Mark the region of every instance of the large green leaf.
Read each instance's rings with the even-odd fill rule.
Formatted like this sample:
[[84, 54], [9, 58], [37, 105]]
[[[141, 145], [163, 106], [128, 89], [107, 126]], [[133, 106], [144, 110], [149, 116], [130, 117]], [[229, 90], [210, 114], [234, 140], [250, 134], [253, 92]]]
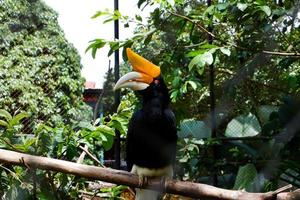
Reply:
[[16, 115], [10, 120], [9, 125], [12, 126], [19, 125], [21, 120], [29, 116], [29, 114], [25, 112], [22, 112]]
[[254, 165], [252, 164], [247, 164], [244, 166], [239, 167], [238, 173], [235, 181], [234, 188], [232, 189], [240, 190], [244, 189], [248, 191], [253, 183], [257, 175], [257, 171]]
[[222, 53], [228, 56], [232, 55], [231, 54], [231, 52], [228, 48], [222, 47], [221, 46], [220, 50]]
[[178, 136], [182, 138], [185, 138], [191, 136], [197, 139], [208, 138], [211, 136], [211, 131], [209, 127], [202, 121], [200, 121], [193, 119], [187, 119], [183, 121], [182, 121], [180, 125], [180, 131], [178, 132]]
[[261, 131], [261, 127], [256, 116], [251, 113], [247, 114], [249, 115], [241, 115], [231, 120], [227, 126], [225, 133], [225, 136], [230, 137], [249, 137], [258, 135]]
[[204, 66], [207, 64], [209, 65], [213, 63], [213, 56], [211, 52], [206, 52], [202, 54], [200, 54], [194, 57], [191, 61], [188, 66], [189, 70], [191, 70], [195, 67], [197, 67], [198, 72], [201, 71], [202, 73], [200, 74], [202, 74], [204, 70]]
[[2, 120], [0, 120], [0, 126], [8, 127], [8, 123], [6, 121]]
[[247, 4], [243, 3], [237, 3], [237, 6], [239, 10], [244, 11], [245, 11], [248, 6]]
[[0, 109], [0, 117], [4, 117], [7, 121], [10, 121], [12, 118], [11, 114], [5, 110], [4, 109]]
[[269, 6], [259, 6], [260, 9], [268, 16], [272, 15], [271, 14], [271, 10]]
[[110, 134], [105, 134], [106, 140], [104, 141], [103, 139], [102, 143], [104, 150], [107, 151], [111, 149], [113, 145], [114, 141], [114, 136]]

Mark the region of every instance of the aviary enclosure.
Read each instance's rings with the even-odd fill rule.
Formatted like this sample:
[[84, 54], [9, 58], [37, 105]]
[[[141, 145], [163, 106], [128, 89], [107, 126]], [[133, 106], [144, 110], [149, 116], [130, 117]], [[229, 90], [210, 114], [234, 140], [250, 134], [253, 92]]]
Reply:
[[[300, 173], [299, 145], [300, 123], [300, 65], [300, 20], [300, 2], [289, 0], [208, 1], [164, 0], [137, 0], [136, 4], [141, 11], [146, 7], [155, 7], [147, 19], [137, 15], [131, 17], [123, 15], [117, 0], [113, 11], [102, 10], [90, 16], [116, 26], [136, 26], [133, 37], [125, 40], [119, 40], [119, 31], [115, 32], [113, 41], [96, 38], [87, 45], [87, 52], [96, 58], [103, 46], [109, 46], [108, 57], [114, 54], [115, 64], [114, 69], [109, 68], [98, 102], [99, 109], [93, 110], [83, 102], [84, 79], [81, 75], [80, 57], [73, 45], [68, 42], [57, 22], [57, 13], [40, 0], [0, 0], [0, 190], [0, 196], [4, 199], [135, 199], [135, 188], [141, 187], [166, 192], [164, 199], [299, 199]], [[149, 179], [146, 185], [141, 185], [138, 176], [126, 171], [125, 147], [129, 121], [134, 111], [142, 106], [138, 95], [130, 90], [113, 91], [114, 84], [123, 75], [132, 70], [125, 51], [129, 47], [159, 67], [169, 91], [170, 105], [176, 117], [178, 139], [173, 179]], [[93, 120], [93, 111], [97, 117]]]

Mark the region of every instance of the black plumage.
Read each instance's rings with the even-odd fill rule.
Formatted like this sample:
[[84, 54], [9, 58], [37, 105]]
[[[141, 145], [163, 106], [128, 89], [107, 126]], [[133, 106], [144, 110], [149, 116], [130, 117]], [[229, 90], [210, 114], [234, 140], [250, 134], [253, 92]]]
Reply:
[[153, 80], [153, 82], [145, 89], [137, 92], [141, 95], [142, 107], [134, 113], [130, 121], [127, 136], [126, 157], [128, 169], [129, 171], [134, 164], [140, 167], [143, 167], [151, 169], [159, 169], [174, 164], [175, 160], [176, 152], [177, 132], [176, 127], [175, 117], [169, 106], [170, 102], [169, 92], [164, 82], [163, 78], [160, 76]]
[[[132, 66], [133, 71], [122, 76], [116, 83], [114, 89], [127, 88], [137, 91], [141, 97], [142, 107], [134, 113], [130, 121], [128, 130], [127, 139], [126, 157], [128, 169], [139, 177], [139, 185], [145, 187], [145, 178], [150, 177], [160, 177], [171, 178], [173, 175], [173, 165], [175, 162], [176, 151], [177, 133], [175, 120], [175, 116], [169, 106], [170, 102], [170, 97], [166, 86], [162, 77], [160, 68], [146, 59], [132, 51], [130, 48], [126, 48], [126, 52], [128, 59]], [[156, 200], [162, 195], [162, 191], [154, 191], [146, 189], [136, 189], [135, 200]]]

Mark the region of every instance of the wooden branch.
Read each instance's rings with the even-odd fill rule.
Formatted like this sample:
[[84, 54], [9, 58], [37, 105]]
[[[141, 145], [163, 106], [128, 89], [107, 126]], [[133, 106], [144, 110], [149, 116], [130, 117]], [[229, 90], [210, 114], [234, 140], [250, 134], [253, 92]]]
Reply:
[[79, 146], [83, 151], [82, 152], [77, 160], [76, 164], [77, 163], [79, 163], [79, 164], [83, 163], [86, 153], [86, 150], [88, 150], [88, 146], [86, 145], [83, 147]]
[[[14, 165], [22, 166], [30, 168], [36, 168], [55, 171], [79, 176], [90, 179], [95, 179], [107, 182], [135, 187], [139, 187], [139, 178], [134, 174], [124, 171], [98, 167], [85, 165], [62, 160], [55, 159], [30, 155], [7, 150], [0, 149], [0, 163]], [[206, 199], [229, 200], [263, 200], [276, 199], [276, 195], [278, 200], [288, 200], [297, 199], [300, 195], [300, 191], [286, 193], [281, 193], [277, 195], [278, 191], [282, 192], [282, 189], [274, 192], [262, 193], [249, 193], [244, 191], [240, 191], [223, 189], [204, 184], [172, 180], [166, 180], [163, 185], [160, 179], [149, 179], [147, 187], [149, 189], [158, 190], [162, 190], [168, 193], [177, 194], [197, 198]]]
[[99, 165], [102, 167], [105, 167], [99, 160], [88, 151], [88, 147], [86, 144], [84, 147], [80, 146], [78, 147], [84, 152], [93, 160]]

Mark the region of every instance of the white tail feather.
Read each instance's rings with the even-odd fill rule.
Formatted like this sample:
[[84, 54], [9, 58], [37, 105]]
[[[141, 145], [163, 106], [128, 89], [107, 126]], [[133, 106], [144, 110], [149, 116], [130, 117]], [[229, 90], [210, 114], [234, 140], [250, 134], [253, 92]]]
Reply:
[[135, 200], [158, 200], [158, 199], [161, 194], [160, 192], [151, 190], [139, 189], [136, 188], [136, 193]]
[[[138, 165], [133, 165], [131, 172], [132, 173], [136, 174], [140, 177], [172, 177], [173, 173], [173, 169], [171, 165], [165, 167], [160, 169], [150, 169], [142, 167], [136, 166]], [[157, 200], [162, 194], [161, 192], [157, 191], [142, 189], [140, 189], [136, 188], [136, 195], [135, 200]]]

